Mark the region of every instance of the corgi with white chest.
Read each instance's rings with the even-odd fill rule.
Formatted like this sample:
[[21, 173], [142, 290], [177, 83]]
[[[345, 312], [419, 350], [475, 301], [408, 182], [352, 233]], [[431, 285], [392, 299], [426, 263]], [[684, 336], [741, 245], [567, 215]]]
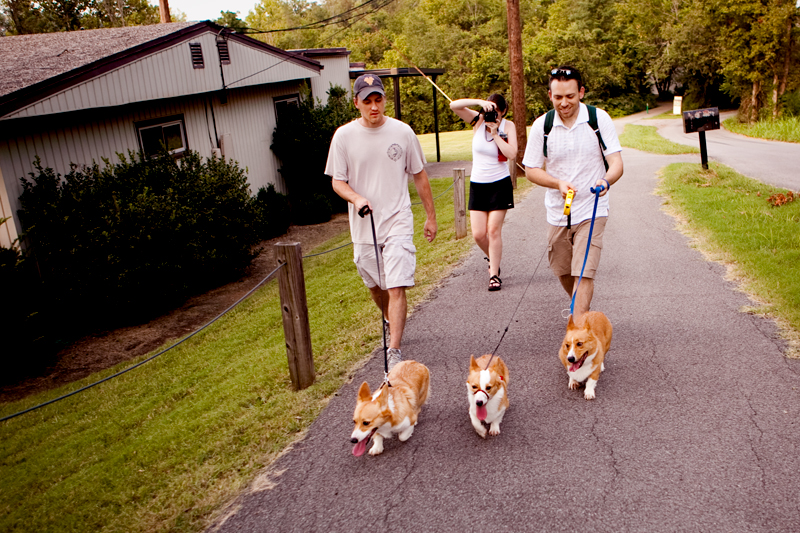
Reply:
[[469, 409], [469, 414], [473, 427], [480, 437], [485, 438], [487, 433], [484, 423], [489, 424], [488, 433], [493, 436], [500, 435], [500, 424], [509, 405], [507, 389], [509, 376], [508, 368], [500, 357], [485, 354], [476, 360], [472, 354], [470, 358], [470, 367], [467, 382]]
[[382, 384], [379, 389], [372, 393], [367, 382], [362, 383], [358, 393], [357, 403], [354, 414], [355, 427], [351, 435], [351, 441], [354, 445], [352, 452], [355, 456], [362, 456], [371, 437], [374, 442], [369, 451], [369, 455], [378, 455], [384, 451], [383, 440], [397, 434], [400, 441], [407, 441], [412, 435], [422, 407], [426, 402], [429, 394], [430, 381], [429, 372], [426, 366], [415, 361], [401, 361], [389, 373], [388, 378], [390, 385]]
[[567, 372], [569, 378], [568, 387], [572, 390], [576, 389], [581, 382], [586, 382], [584, 397], [587, 401], [595, 398], [595, 388], [601, 372], [604, 371], [604, 358], [610, 347], [613, 327], [607, 317], [601, 312], [590, 311], [584, 314], [580, 322], [576, 324], [570, 315], [564, 340], [560, 348], [559, 357]]

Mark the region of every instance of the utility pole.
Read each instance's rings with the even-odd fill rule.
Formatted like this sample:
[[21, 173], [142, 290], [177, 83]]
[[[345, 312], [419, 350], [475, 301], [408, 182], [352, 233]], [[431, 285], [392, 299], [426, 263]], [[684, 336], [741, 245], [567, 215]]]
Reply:
[[525, 99], [525, 86], [522, 53], [520, 10], [519, 0], [507, 0], [507, 18], [511, 82], [512, 96], [512, 106], [517, 135], [518, 150], [517, 155], [517, 162], [521, 164], [527, 142], [526, 127], [527, 123]]
[[168, 0], [159, 0], [160, 23], [170, 23], [171, 21]]

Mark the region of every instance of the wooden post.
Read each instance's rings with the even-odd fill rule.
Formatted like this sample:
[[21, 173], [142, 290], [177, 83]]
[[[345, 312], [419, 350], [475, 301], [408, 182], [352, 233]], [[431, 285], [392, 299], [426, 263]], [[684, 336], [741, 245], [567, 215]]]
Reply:
[[171, 21], [168, 0], [160, 0], [159, 3], [160, 23], [170, 23]]
[[454, 168], [454, 199], [455, 221], [455, 232], [456, 240], [467, 236], [465, 186], [465, 168]]
[[277, 263], [285, 265], [279, 270], [279, 283], [282, 314], [290, 377], [295, 390], [303, 389], [313, 384], [315, 377], [315, 371], [311, 344], [308, 312], [300, 243], [277, 243], [275, 247]]

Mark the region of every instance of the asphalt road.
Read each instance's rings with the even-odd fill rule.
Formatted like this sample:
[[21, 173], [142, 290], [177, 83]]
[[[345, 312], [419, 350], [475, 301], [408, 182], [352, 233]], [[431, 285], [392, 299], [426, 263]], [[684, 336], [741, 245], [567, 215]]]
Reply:
[[[509, 215], [504, 229], [503, 290], [489, 294], [485, 262], [477, 248], [409, 318], [403, 345], [404, 355], [427, 364], [432, 374], [432, 396], [410, 441], [386, 440], [384, 455], [352, 457], [349, 439], [357, 388], [364, 379], [376, 387], [382, 379], [382, 350], [376, 349], [372, 358], [334, 398], [304, 438], [270, 467], [211, 530], [228, 532], [499, 531], [800, 531], [800, 362], [782, 357], [784, 346], [772, 322], [740, 311], [752, 302], [725, 278], [724, 267], [706, 261], [661, 209], [662, 199], [653, 194], [658, 169], [673, 161], [698, 161], [697, 156], [659, 156], [624, 150], [625, 176], [612, 189], [611, 210], [592, 308], [605, 312], [615, 327], [612, 346], [593, 401], [584, 401], [582, 391], [568, 391], [566, 373], [556, 355], [567, 323], [561, 314], [570, 301], [546, 265], [543, 190], [536, 187]], [[509, 393], [511, 404], [497, 437], [479, 438], [469, 423], [465, 382], [470, 354], [490, 353], [503, 338], [497, 351], [510, 368]]]
[[[708, 159], [719, 162], [735, 169], [740, 173], [772, 185], [796, 191], [800, 190], [800, 144], [761, 140], [748, 137], [722, 129], [706, 132], [706, 140]], [[698, 133], [684, 134], [682, 121], [677, 119], [643, 120], [639, 124], [656, 126], [660, 135], [671, 141], [700, 148]], [[735, 112], [722, 113], [721, 119], [735, 115]], [[700, 156], [696, 155], [696, 160], [700, 162]], [[665, 107], [660, 113], [669, 109]]]

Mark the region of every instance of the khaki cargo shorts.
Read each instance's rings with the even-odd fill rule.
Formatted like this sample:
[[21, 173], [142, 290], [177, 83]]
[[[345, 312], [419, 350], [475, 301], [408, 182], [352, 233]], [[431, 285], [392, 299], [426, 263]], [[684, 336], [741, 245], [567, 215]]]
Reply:
[[[548, 233], [548, 257], [551, 269], [556, 276], [571, 275], [578, 278], [581, 274], [591, 223], [591, 218], [573, 226], [569, 230], [564, 226], [550, 226]], [[593, 279], [599, 265], [602, 247], [604, 230], [606, 225], [607, 217], [599, 217], [595, 219], [589, 255], [583, 275], [583, 278]]]
[[[389, 236], [385, 243], [377, 246], [381, 256], [380, 275], [381, 273], [380, 285], [382, 289], [414, 286], [414, 277], [416, 265], [416, 249], [413, 243], [413, 235]], [[373, 244], [354, 244], [354, 260], [359, 274], [367, 287], [372, 288], [378, 286], [378, 269], [375, 256], [375, 248]]]

